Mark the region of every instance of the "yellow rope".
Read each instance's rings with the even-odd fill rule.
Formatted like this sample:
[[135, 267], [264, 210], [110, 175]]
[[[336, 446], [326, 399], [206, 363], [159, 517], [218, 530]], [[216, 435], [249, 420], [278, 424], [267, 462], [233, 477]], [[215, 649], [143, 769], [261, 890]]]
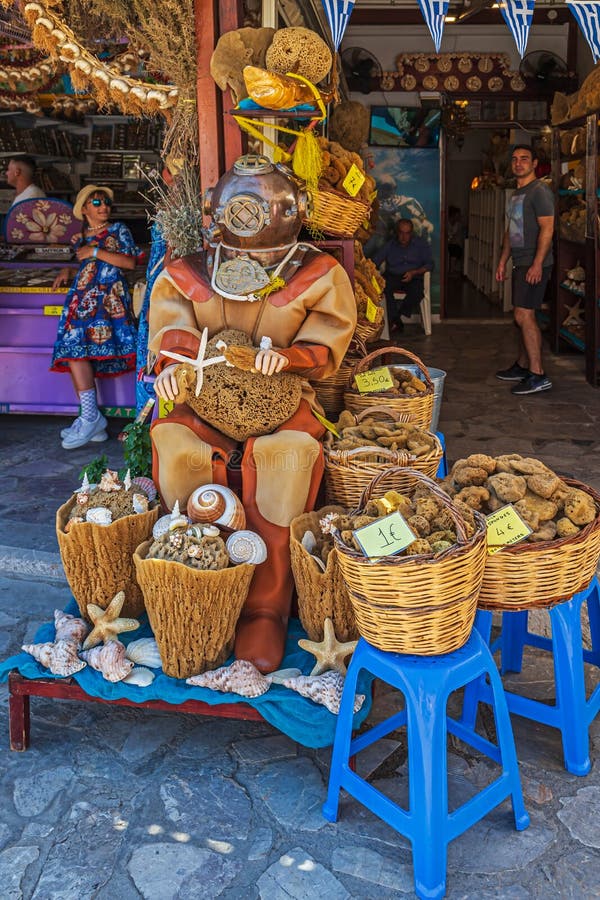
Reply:
[[286, 283], [284, 279], [279, 276], [276, 276], [263, 288], [255, 292], [256, 295], [264, 299], [273, 293], [285, 287]]

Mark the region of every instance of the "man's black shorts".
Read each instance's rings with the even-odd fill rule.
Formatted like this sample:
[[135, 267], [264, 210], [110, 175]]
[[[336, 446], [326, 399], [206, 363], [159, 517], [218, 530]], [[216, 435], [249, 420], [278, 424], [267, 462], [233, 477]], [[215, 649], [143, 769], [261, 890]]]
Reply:
[[547, 266], [542, 268], [542, 280], [537, 284], [531, 285], [526, 280], [526, 276], [529, 266], [513, 267], [512, 278], [512, 305], [515, 307], [537, 310], [541, 308], [545, 296], [546, 290], [552, 270], [552, 266]]

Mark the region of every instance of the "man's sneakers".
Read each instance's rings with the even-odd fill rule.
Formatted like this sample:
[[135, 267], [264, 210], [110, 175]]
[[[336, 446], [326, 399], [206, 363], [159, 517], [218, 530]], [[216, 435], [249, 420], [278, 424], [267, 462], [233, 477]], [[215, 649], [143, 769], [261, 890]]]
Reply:
[[544, 374], [530, 373], [511, 389], [511, 393], [515, 395], [525, 395], [552, 389], [552, 383], [548, 376]]
[[495, 377], [503, 381], [521, 381], [531, 374], [529, 370], [519, 365], [516, 361], [512, 366], [506, 369], [497, 371]]
[[107, 425], [107, 421], [102, 414], [98, 412], [96, 419], [91, 422], [78, 417], [70, 427], [61, 431], [62, 445], [63, 449], [75, 449], [84, 445], [92, 441], [97, 442], [107, 441], [108, 437], [106, 429]]

